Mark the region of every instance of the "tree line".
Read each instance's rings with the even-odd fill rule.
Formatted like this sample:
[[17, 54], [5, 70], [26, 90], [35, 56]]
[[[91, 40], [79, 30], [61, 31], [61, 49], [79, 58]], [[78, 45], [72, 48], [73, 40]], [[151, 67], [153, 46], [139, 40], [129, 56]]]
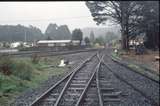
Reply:
[[0, 42], [4, 42], [5, 45], [5, 42], [11, 42], [20, 41], [33, 42], [39, 40], [73, 40], [79, 40], [81, 45], [83, 39], [86, 45], [92, 45], [96, 43], [99, 43], [100, 45], [104, 45], [105, 43], [110, 41], [118, 37], [113, 33], [115, 32], [107, 32], [104, 38], [103, 36], [95, 37], [95, 36], [93, 31], [90, 32], [90, 36], [88, 37], [84, 37], [82, 30], [77, 28], [78, 29], [74, 29], [71, 33], [67, 25], [63, 25], [59, 26], [56, 24], [51, 24], [53, 23], [49, 24], [45, 32], [46, 33], [42, 33], [40, 29], [36, 27], [29, 25], [31, 26], [27, 27], [22, 25], [0, 25]]
[[97, 22], [97, 25], [101, 24], [105, 24], [106, 21], [111, 21], [120, 25], [121, 27], [122, 47], [123, 49], [128, 50], [129, 50], [129, 40], [141, 35], [145, 34], [146, 38], [147, 38], [145, 42], [144, 43], [147, 48], [159, 48], [159, 1], [86, 1], [86, 5], [89, 9], [93, 18], [93, 20]]
[[71, 37], [71, 33], [67, 25], [63, 25], [59, 26], [56, 24], [51, 24], [53, 23], [49, 24], [46, 30], [44, 35], [48, 37], [50, 37], [50, 39], [60, 40], [64, 40], [71, 39], [72, 35]]
[[7, 42], [22, 41], [26, 41], [24, 40], [28, 41], [32, 41], [40, 39], [44, 36], [43, 35], [41, 31], [41, 30], [36, 27], [29, 25], [31, 26], [27, 27], [22, 25], [0, 25], [0, 40], [1, 42], [5, 41]]
[[[44, 39], [53, 40], [65, 40], [72, 39], [72, 33], [70, 31], [67, 25], [63, 25], [59, 26], [56, 24], [51, 24], [53, 23], [49, 24], [45, 32], [46, 33], [42, 33], [40, 29], [36, 27], [31, 25], [28, 27], [24, 26], [19, 24], [20, 25], [0, 25], [0, 42], [7, 42], [24, 41], [31, 42]], [[75, 29], [73, 32], [74, 36], [73, 39], [78, 39], [75, 37], [80, 37], [79, 36], [79, 32], [82, 33], [80, 29]], [[82, 39], [82, 35], [80, 35], [81, 36], [80, 40]], [[78, 34], [77, 36], [74, 34]], [[76, 32], [78, 31], [78, 33]]]
[[[81, 43], [83, 39], [83, 34], [81, 30], [82, 29], [74, 29], [71, 33], [67, 25], [63, 25], [59, 26], [56, 24], [51, 24], [53, 23], [49, 24], [45, 32], [46, 33], [42, 33], [40, 29], [36, 27], [29, 25], [31, 26], [27, 27], [22, 25], [0, 25], [0, 42], [10, 42], [20, 41], [33, 42], [39, 40], [71, 40], [69, 39], [75, 40], [79, 40], [81, 45]], [[84, 38], [87, 43], [89, 42], [89, 38]]]

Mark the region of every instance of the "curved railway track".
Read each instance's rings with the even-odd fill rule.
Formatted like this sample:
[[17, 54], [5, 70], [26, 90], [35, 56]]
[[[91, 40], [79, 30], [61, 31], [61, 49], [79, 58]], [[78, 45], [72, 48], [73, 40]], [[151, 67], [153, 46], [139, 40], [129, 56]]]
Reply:
[[152, 98], [144, 93], [131, 83], [119, 75], [106, 63], [105, 62], [103, 53], [99, 52], [89, 58], [85, 60], [82, 64], [71, 72], [61, 80], [45, 92], [29, 105], [30, 106], [126, 106], [130, 105], [133, 106], [158, 106], [158, 103]]
[[[131, 88], [145, 99], [144, 102], [146, 101], [146, 104], [142, 104], [142, 106], [144, 105], [145, 106], [150, 104], [152, 106], [157, 106], [160, 104], [154, 99], [156, 98], [150, 97], [153, 95], [148, 95], [147, 93], [143, 91], [143, 89], [138, 88], [138, 86], [134, 83], [133, 83], [129, 80], [128, 80], [123, 76], [117, 72], [113, 70], [114, 69], [110, 66], [111, 65], [107, 63], [103, 60], [105, 59], [102, 59], [102, 62], [104, 66], [105, 67], [109, 70], [107, 71], [110, 71], [116, 78], [117, 79], [121, 82], [125, 83], [126, 85], [131, 87]], [[147, 80], [153, 81], [151, 82], [157, 84], [157, 81], [155, 81], [145, 76], [138, 73], [136, 73], [134, 74], [138, 74], [138, 76], [145, 77], [146, 81]], [[134, 79], [137, 80], [137, 83], [141, 81], [138, 81], [138, 79]], [[111, 57], [107, 55], [108, 58], [112, 58]], [[127, 95], [125, 94], [124, 94], [125, 97]], [[123, 94], [121, 91], [122, 95], [123, 96]], [[123, 64], [122, 67], [124, 67]], [[130, 72], [132, 72], [135, 73], [133, 71]], [[129, 68], [128, 70], [130, 71]], [[120, 68], [119, 70], [121, 70]], [[153, 90], [152, 92], [154, 92]]]
[[[112, 59], [112, 62], [113, 61], [118, 64], [128, 69], [129, 70], [141, 75], [141, 76], [146, 77], [146, 78], [151, 80], [156, 83], [159, 83], [159, 80], [156, 80], [152, 78], [145, 74], [141, 73], [137, 71], [135, 71], [131, 68], [119, 62], [118, 61], [118, 60], [113, 59], [114, 58], [109, 55], [107, 55], [108, 57]], [[149, 73], [153, 73], [155, 72], [149, 71]], [[147, 69], [146, 71], [148, 71]], [[143, 67], [143, 69], [144, 69], [144, 68]]]
[[[82, 77], [85, 74], [87, 74], [86, 76], [86, 78], [88, 74], [89, 76], [89, 74], [85, 69], [87, 65], [87, 64], [91, 64], [92, 66], [91, 61], [96, 60], [96, 55], [94, 55], [92, 56], [86, 60], [77, 68], [71, 73], [68, 75], [68, 79], [67, 77], [63, 78], [64, 79], [58, 82], [60, 83], [58, 83], [43, 94], [33, 102], [29, 105], [32, 106], [44, 106], [48, 105], [49, 106], [54, 104], [54, 105], [58, 104], [61, 99], [64, 92], [66, 92], [67, 89], [69, 93], [70, 92], [72, 92], [74, 93], [70, 93], [69, 97], [70, 96], [72, 96], [73, 97], [77, 95], [74, 92], [75, 91], [79, 91], [77, 90], [81, 91], [82, 89], [81, 87], [81, 89], [76, 86], [81, 86], [85, 85], [83, 84], [87, 78], [84, 80], [80, 80], [79, 82], [80, 77], [76, 75], [78, 74]], [[68, 94], [65, 93], [65, 95], [68, 95]], [[62, 86], [61, 88], [58, 86]], [[75, 90], [72, 89], [77, 89]], [[54, 92], [57, 91], [56, 93]], [[82, 70], [84, 71], [81, 71]]]
[[82, 52], [84, 52], [95, 51], [99, 49], [87, 49], [85, 50], [78, 50], [64, 51], [58, 51], [60, 52], [56, 51], [58, 52], [52, 51], [30, 51], [15, 53], [0, 53], [0, 55], [5, 56], [9, 56], [24, 57], [28, 57], [36, 55], [39, 56], [43, 57], [48, 56], [54, 56], [61, 55], [72, 54]]
[[99, 62], [95, 69], [94, 73], [93, 73], [91, 78], [90, 79], [89, 83], [87, 84], [86, 88], [83, 92], [83, 93], [79, 99], [78, 104], [77, 102], [76, 106], [103, 106], [103, 103], [100, 91], [99, 80], [99, 76], [98, 74], [100, 69], [101, 63], [101, 59], [104, 57], [100, 55], [100, 51], [97, 55]]

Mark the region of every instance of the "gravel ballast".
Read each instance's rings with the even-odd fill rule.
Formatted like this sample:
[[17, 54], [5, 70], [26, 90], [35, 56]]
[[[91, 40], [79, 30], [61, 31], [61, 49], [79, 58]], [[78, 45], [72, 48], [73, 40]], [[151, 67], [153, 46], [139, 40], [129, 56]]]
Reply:
[[112, 70], [124, 79], [130, 83], [135, 87], [146, 95], [151, 98], [158, 104], [159, 104], [159, 83], [157, 83], [137, 73], [135, 73], [135, 72], [128, 69], [112, 61], [110, 57], [106, 56], [105, 57], [104, 59], [105, 61], [109, 66]]
[[105, 103], [104, 106], [108, 105], [115, 106], [152, 106], [152, 105], [148, 99], [143, 96], [138, 92], [135, 90], [130, 86], [124, 82], [120, 80], [111, 72], [109, 70], [105, 65], [100, 66], [102, 67], [100, 73], [101, 71], [102, 76], [103, 74], [104, 76], [103, 78], [107, 81], [108, 81], [112, 88], [114, 88], [116, 91], [121, 92], [120, 96], [118, 98], [122, 101], [118, 102], [115, 102]]

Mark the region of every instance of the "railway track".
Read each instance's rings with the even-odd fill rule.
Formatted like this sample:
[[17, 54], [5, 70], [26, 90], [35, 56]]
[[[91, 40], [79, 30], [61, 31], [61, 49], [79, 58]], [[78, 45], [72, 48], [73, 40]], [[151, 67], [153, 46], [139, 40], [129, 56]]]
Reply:
[[30, 51], [15, 53], [0, 53], [0, 55], [7, 56], [11, 56], [22, 57], [26, 56], [24, 57], [29, 57], [35, 55], [42, 56], [40, 57], [51, 56], [64, 55], [68, 54], [72, 54], [82, 52], [96, 51], [99, 49], [89, 49], [85, 50], [81, 50], [67, 51], [61, 51], [57, 52], [53, 51]]
[[103, 106], [103, 103], [100, 92], [99, 93], [100, 88], [98, 87], [100, 87], [98, 83], [99, 83], [99, 78], [98, 74], [100, 69], [101, 61], [102, 56], [100, 55], [100, 51], [97, 55], [99, 62], [95, 69], [94, 73], [93, 73], [91, 78], [90, 79], [89, 83], [87, 84], [86, 88], [83, 92], [83, 93], [79, 99], [78, 104], [77, 102], [76, 106]]
[[[84, 84], [85, 86], [88, 76], [90, 76], [91, 72], [90, 73], [86, 70], [85, 69], [90, 67], [86, 67], [89, 65], [93, 65], [91, 64], [92, 62], [90, 61], [95, 61], [98, 59], [95, 59], [96, 57], [95, 53], [94, 55], [89, 58], [86, 60], [67, 77], [63, 78], [63, 80], [61, 80], [58, 84], [54, 85], [55, 86], [51, 88], [43, 94], [33, 102], [29, 105], [32, 106], [47, 106], [45, 105], [49, 106], [55, 104], [53, 105], [59, 104], [62, 99], [63, 99], [62, 96], [71, 96], [74, 97], [76, 96], [78, 92], [81, 92], [82, 94], [81, 90], [83, 91], [84, 88], [81, 88], [78, 86], [85, 87]], [[80, 78], [81, 78], [83, 77], [83, 78], [81, 81]], [[70, 94], [68, 95], [68, 92], [70, 92]], [[86, 76], [84, 79], [84, 75]], [[65, 101], [68, 102], [70, 101]], [[71, 98], [70, 99], [71, 101]]]
[[158, 106], [159, 104], [152, 98], [146, 94], [142, 91], [138, 89], [138, 88], [128, 81], [124, 79], [110, 68], [109, 65], [104, 62], [103, 57], [102, 57], [100, 61], [99, 65], [96, 72], [93, 77], [91, 82], [84, 94], [81, 100], [80, 104], [76, 105], [79, 106], [130, 106], [128, 105], [135, 106]]
[[100, 62], [99, 63], [97, 66], [96, 71], [94, 74], [94, 77], [92, 78], [92, 82], [90, 82], [90, 86], [88, 86], [87, 90], [86, 90], [84, 95], [82, 99], [81, 100], [80, 104], [76, 106], [112, 106], [111, 102], [112, 103], [114, 103], [118, 104], [114, 106], [119, 106], [119, 105], [121, 102], [120, 96], [122, 92], [122, 91], [117, 90], [116, 88], [112, 87], [112, 83], [104, 78], [105, 76], [104, 70], [102, 70], [103, 60], [102, 62], [104, 55], [102, 56], [98, 56]]
[[135, 106], [158, 106], [158, 103], [152, 98], [139, 89], [133, 84], [128, 81], [121, 76], [116, 73], [109, 65], [109, 64], [104, 61], [104, 53], [99, 52], [84, 61], [81, 65], [71, 72], [61, 80], [45, 92], [29, 105], [30, 106], [130, 106], [128, 105]]
[[[159, 83], [159, 80], [153, 78], [143, 73], [137, 71], [133, 71], [135, 70], [127, 66], [128, 65], [124, 63], [119, 61], [120, 60], [113, 59], [115, 58], [111, 55], [111, 51], [112, 51], [114, 50], [111, 49], [107, 50], [108, 55], [107, 53], [106, 56], [112, 60], [109, 61], [112, 61], [123, 67], [127, 68], [128, 70], [136, 73], [141, 75], [141, 76], [145, 77], [150, 80], [151, 80], [156, 83]], [[149, 73], [154, 74], [158, 76], [158, 74], [154, 72], [143, 67], [140, 68], [142, 68]]]
[[112, 82], [108, 80], [105, 79], [105, 75], [104, 70], [101, 69], [103, 68], [102, 65], [104, 64], [103, 57], [104, 59], [104, 54], [101, 61], [101, 63], [100, 68], [97, 73], [97, 84], [99, 87], [98, 86], [99, 97], [101, 101], [101, 106], [108, 105], [110, 105], [110, 102], [112, 102], [120, 104], [121, 100], [119, 96], [121, 95], [122, 91], [121, 91], [116, 88], [112, 87]]
[[[111, 72], [116, 79], [120, 81], [119, 82], [125, 83], [126, 86], [130, 86], [130, 88], [135, 92], [133, 93], [137, 93], [144, 99], [141, 101], [139, 101], [139, 104], [134, 103], [136, 104], [134, 105], [138, 105], [141, 104], [143, 106], [149, 105], [150, 106], [158, 106], [159, 104], [156, 100], [155, 98], [151, 97], [153, 95], [149, 95], [137, 86], [138, 84], [139, 81], [137, 81], [137, 85], [136, 84], [131, 82], [131, 81], [126, 79], [125, 77], [121, 75], [117, 72], [113, 70], [114, 69], [110, 66], [111, 65], [107, 63], [103, 60], [105, 59], [102, 59], [102, 65], [107, 68], [107, 70]], [[124, 100], [125, 95], [127, 97], [129, 94], [124, 93], [120, 91], [118, 91], [120, 92], [116, 94], [119, 94], [116, 96], [121, 95], [121, 99], [122, 97]], [[154, 81], [147, 77], [143, 76], [140, 77], [144, 77], [148, 79], [147, 80], [153, 81], [153, 83], [158, 83]], [[121, 101], [120, 99], [118, 100], [117, 98], [117, 101]], [[109, 58], [108, 55], [107, 57]], [[103, 75], [102, 72], [101, 74]], [[119, 104], [115, 105], [116, 106]], [[137, 72], [136, 74], [138, 74]], [[140, 73], [139, 75], [141, 75]], [[153, 90], [152, 92], [154, 92]], [[125, 106], [125, 102], [124, 105]]]
[[[130, 70], [131, 71], [133, 71], [136, 73], [141, 75], [142, 76], [146, 77], [146, 78], [151, 80], [156, 83], [159, 83], [159, 80], [154, 79], [154, 78], [147, 75], [143, 73], [137, 72], [139, 71], [134, 71], [135, 70], [131, 68], [124, 64], [120, 62], [118, 61], [120, 60], [115, 60], [112, 56], [108, 55], [107, 56], [113, 60], [111, 61], [113, 61], [118, 64]], [[152, 74], [157, 74], [155, 73], [154, 72], [150, 70], [145, 70], [147, 69], [143, 68], [144, 70]], [[141, 68], [142, 68], [142, 67], [141, 66]], [[158, 74], [157, 75], [158, 77]]]
[[[70, 74], [68, 78], [67, 76], [63, 86], [60, 85], [56, 86], [60, 89], [56, 90], [53, 91], [51, 89], [46, 96], [46, 94], [40, 97], [33, 103], [29, 106], [53, 106], [104, 106], [105, 102], [120, 102], [120, 100], [118, 97], [121, 93], [121, 91], [116, 91], [116, 89], [111, 87], [111, 84], [103, 78], [104, 75], [100, 70], [102, 64], [101, 60], [102, 61], [103, 56], [95, 55], [94, 55], [90, 61], [93, 63], [89, 63], [89, 62], [83, 67], [79, 70], [73, 72], [71, 76]], [[94, 67], [90, 68], [90, 65], [93, 65], [94, 62]]]

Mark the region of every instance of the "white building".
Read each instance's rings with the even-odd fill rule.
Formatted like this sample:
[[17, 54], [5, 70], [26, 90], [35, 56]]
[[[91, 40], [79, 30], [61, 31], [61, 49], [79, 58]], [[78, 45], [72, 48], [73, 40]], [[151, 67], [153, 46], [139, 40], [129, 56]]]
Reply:
[[79, 43], [79, 41], [75, 40], [41, 40], [37, 42], [37, 45], [40, 46], [47, 46], [51, 47], [58, 46], [66, 46], [71, 44], [74, 45], [78, 45]]
[[15, 48], [21, 45], [23, 43], [21, 42], [15, 42], [11, 43], [10, 47], [13, 48]]

